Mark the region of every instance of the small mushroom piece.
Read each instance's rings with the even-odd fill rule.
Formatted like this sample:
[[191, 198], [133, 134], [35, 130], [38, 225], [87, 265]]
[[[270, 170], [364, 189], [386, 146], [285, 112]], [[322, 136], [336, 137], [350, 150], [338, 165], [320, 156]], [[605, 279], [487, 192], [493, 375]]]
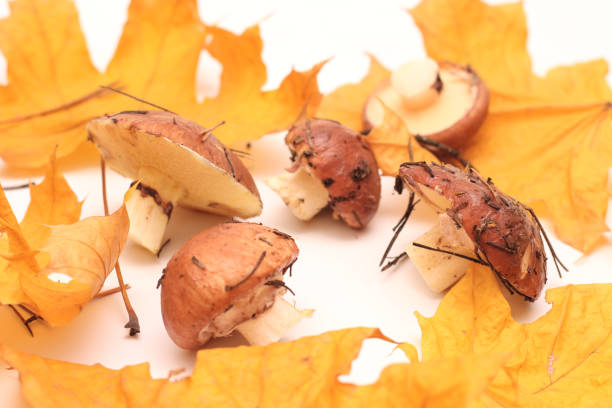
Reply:
[[108, 115], [90, 121], [87, 127], [89, 138], [98, 149], [109, 166], [122, 175], [139, 181], [136, 191], [125, 200], [130, 221], [129, 237], [155, 254], [162, 244], [165, 229], [174, 207], [178, 204], [191, 208], [228, 216], [251, 217], [261, 214], [262, 204], [258, 191], [251, 175], [241, 161], [213, 135], [212, 131], [170, 112], [160, 111], [127, 111]]
[[538, 297], [546, 281], [546, 257], [537, 221], [521, 203], [500, 191], [490, 180], [484, 180], [472, 167], [465, 171], [449, 165], [428, 164], [424, 162], [403, 163], [398, 173], [404, 185], [439, 213], [439, 224], [415, 241], [421, 247], [412, 247], [407, 252], [419, 271], [434, 291], [441, 291], [453, 284], [464, 274], [470, 259], [487, 265], [495, 272], [510, 291], [515, 291], [531, 302]]
[[384, 119], [384, 108], [381, 102], [401, 116], [411, 133], [422, 135], [455, 148], [460, 148], [481, 126], [488, 113], [489, 93], [487, 86], [471, 68], [448, 62], [438, 64], [430, 59], [406, 63], [393, 72], [390, 78], [379, 85], [366, 101], [363, 112], [364, 128], [368, 130], [381, 124]]
[[188, 349], [198, 349], [213, 337], [225, 337], [237, 329], [252, 344], [261, 345], [276, 341], [291, 327], [308, 314], [297, 310], [281, 298], [287, 289], [283, 282], [283, 275], [297, 259], [298, 249], [293, 239], [287, 235], [272, 228], [250, 223], [225, 223], [207, 229], [190, 239], [176, 252], [167, 265], [161, 284], [161, 307], [163, 320], [168, 334], [178, 346]]
[[365, 227], [373, 217], [379, 205], [381, 189], [377, 163], [367, 143], [361, 135], [335, 121], [323, 119], [307, 119], [301, 123], [291, 128], [286, 137], [285, 141], [292, 154], [294, 165], [283, 174], [266, 180], [266, 184], [279, 194], [297, 218], [306, 221], [312, 218], [325, 207], [329, 205], [333, 211], [335, 217], [342, 219], [351, 228], [360, 229]]

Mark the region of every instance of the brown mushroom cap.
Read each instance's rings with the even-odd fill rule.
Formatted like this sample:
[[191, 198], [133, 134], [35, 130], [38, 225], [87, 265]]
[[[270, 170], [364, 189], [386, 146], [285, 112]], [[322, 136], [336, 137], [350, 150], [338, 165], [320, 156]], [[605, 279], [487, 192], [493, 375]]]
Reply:
[[410, 189], [431, 204], [431, 189], [444, 197], [451, 204], [446, 208], [438, 208], [439, 211], [445, 211], [457, 224], [463, 228], [474, 243], [478, 255], [487, 262], [508, 288], [524, 296], [528, 300], [533, 301], [538, 297], [546, 281], [546, 257], [537, 222], [525, 208], [516, 200], [498, 190], [489, 179], [485, 181], [474, 169], [464, 171], [450, 165], [427, 164], [423, 162], [401, 164], [399, 176]]
[[[432, 133], [422, 135], [443, 143], [457, 149], [461, 148], [478, 130], [486, 118], [488, 111], [490, 96], [488, 88], [475, 71], [469, 66], [463, 66], [450, 62], [441, 62], [439, 65], [440, 70], [464, 76], [470, 83], [472, 87], [473, 99], [473, 104], [465, 112], [461, 118], [450, 124], [443, 129]], [[390, 80], [386, 80], [379, 85], [366, 101], [362, 114], [364, 130], [367, 131], [371, 130], [374, 126], [367, 114], [368, 105], [377, 99], [381, 97], [381, 92], [390, 87]], [[402, 117], [402, 108], [398, 106], [394, 106], [397, 102], [386, 100], [382, 97], [381, 100]], [[443, 85], [440, 92], [444, 92]]]
[[200, 337], [201, 331], [211, 325], [216, 317], [229, 310], [236, 302], [254, 302], [248, 316], [243, 316], [236, 324], [251, 318], [267, 309], [272, 304], [257, 304], [258, 300], [253, 295], [267, 290], [266, 299], [273, 299], [277, 291], [285, 289], [275, 286], [263, 285], [268, 281], [278, 279], [297, 259], [298, 249], [293, 239], [287, 235], [272, 228], [252, 223], [224, 223], [207, 229], [190, 239], [176, 252], [167, 265], [161, 284], [161, 304], [163, 321], [170, 336], [177, 345], [189, 349], [198, 349], [209, 339]]
[[[184, 185], [187, 194], [179, 199], [180, 204], [189, 207], [229, 215], [252, 216], [261, 213], [261, 200], [253, 178], [242, 162], [207, 129], [196, 123], [170, 112], [162, 111], [143, 110], [141, 111], [127, 111], [94, 119], [88, 125], [89, 138], [97, 146], [106, 162], [116, 171], [129, 178], [137, 179], [139, 170], [143, 166], [159, 165], [173, 178], [180, 179], [179, 184], [199, 184], [200, 191], [194, 191], [190, 185]], [[226, 173], [246, 189], [242, 196], [253, 195], [258, 203], [250, 203], [250, 208], [246, 210], [237, 204], [233, 209], [216, 197], [202, 197], [208, 194], [222, 195], [222, 185], [212, 185], [204, 190], [202, 185], [211, 182], [198, 177], [198, 172], [193, 163], [203, 168], [212, 166]], [[137, 150], [142, 154], [126, 154], [127, 149]], [[193, 162], [193, 153], [200, 157]], [[185, 159], [192, 161], [187, 164]]]
[[335, 121], [324, 119], [308, 119], [295, 126], [288, 132], [285, 141], [294, 156], [295, 164], [291, 170], [295, 171], [299, 166], [308, 166], [311, 173], [323, 183], [329, 194], [329, 205], [338, 216], [349, 226], [357, 229], [364, 228], [374, 216], [379, 205], [381, 188], [377, 164], [373, 154], [362, 135]]

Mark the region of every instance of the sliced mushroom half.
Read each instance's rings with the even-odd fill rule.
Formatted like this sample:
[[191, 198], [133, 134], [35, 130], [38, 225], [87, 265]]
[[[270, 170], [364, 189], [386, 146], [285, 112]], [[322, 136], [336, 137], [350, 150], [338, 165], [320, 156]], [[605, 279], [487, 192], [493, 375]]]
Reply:
[[479, 129], [487, 115], [489, 103], [489, 91], [485, 84], [470, 67], [447, 62], [438, 64], [430, 59], [415, 61], [401, 66], [391, 74], [390, 78], [378, 86], [367, 100], [363, 112], [364, 128], [368, 130], [381, 124], [384, 119], [384, 104], [402, 117], [409, 131], [414, 134], [422, 135], [458, 149]]

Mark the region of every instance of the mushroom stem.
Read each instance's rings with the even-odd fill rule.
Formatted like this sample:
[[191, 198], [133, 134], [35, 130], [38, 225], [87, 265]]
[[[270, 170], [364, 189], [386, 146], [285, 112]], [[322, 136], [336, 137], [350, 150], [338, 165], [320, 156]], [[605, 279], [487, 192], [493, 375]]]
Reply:
[[168, 221], [175, 206], [184, 193], [182, 189], [167, 176], [152, 168], [142, 168], [139, 173], [140, 181], [136, 191], [127, 198], [126, 207], [130, 221], [129, 238], [156, 255], [162, 244]]
[[265, 180], [266, 184], [281, 197], [283, 201], [297, 218], [304, 221], [310, 220], [324, 208], [328, 205], [329, 198], [329, 194], [322, 182], [311, 174], [304, 166], [300, 166], [294, 173], [285, 172], [277, 176], [269, 178]]
[[401, 98], [402, 104], [405, 109], [416, 110], [425, 108], [433, 104], [438, 98], [443, 87], [437, 63], [431, 59], [425, 59], [407, 63], [392, 72], [390, 81], [392, 86], [397, 92]]
[[300, 311], [293, 306], [281, 297], [277, 297], [274, 303], [270, 308], [253, 319], [248, 320], [236, 326], [235, 330], [239, 331], [246, 340], [252, 345], [264, 346], [276, 342], [291, 328], [304, 318], [312, 316], [313, 310], [308, 310]]
[[471, 261], [467, 259], [448, 253], [439, 252], [413, 245], [416, 243], [429, 247], [443, 250], [467, 257], [474, 257], [474, 247], [463, 229], [457, 230], [454, 225], [444, 226], [451, 219], [445, 214], [440, 214], [440, 222], [407, 246], [406, 252], [429, 287], [436, 292], [441, 292], [450, 287], [464, 275]]

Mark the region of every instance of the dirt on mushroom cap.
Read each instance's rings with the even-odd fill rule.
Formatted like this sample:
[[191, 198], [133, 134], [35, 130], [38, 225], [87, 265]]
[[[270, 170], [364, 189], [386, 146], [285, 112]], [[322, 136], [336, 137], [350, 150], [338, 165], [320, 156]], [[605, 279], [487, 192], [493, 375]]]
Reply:
[[346, 127], [335, 121], [324, 119], [308, 119], [292, 128], [286, 136], [285, 141], [290, 150], [295, 153], [295, 164], [291, 170], [295, 170], [300, 166], [308, 166], [313, 174], [322, 181], [329, 194], [329, 205], [340, 218], [351, 227], [359, 229], [365, 227], [373, 217], [378, 208], [381, 188], [377, 164], [373, 154], [364, 138], [358, 133]]
[[416, 193], [423, 196], [422, 186], [432, 189], [450, 202], [450, 206], [444, 210], [455, 222], [458, 228], [462, 226], [475, 244], [477, 257], [482, 257], [497, 274], [510, 291], [515, 291], [531, 301], [538, 297], [546, 281], [546, 257], [537, 222], [522, 204], [497, 189], [490, 179], [485, 181], [472, 167], [464, 171], [449, 165], [428, 164], [424, 162], [415, 162], [402, 164], [399, 174], [403, 181]]

